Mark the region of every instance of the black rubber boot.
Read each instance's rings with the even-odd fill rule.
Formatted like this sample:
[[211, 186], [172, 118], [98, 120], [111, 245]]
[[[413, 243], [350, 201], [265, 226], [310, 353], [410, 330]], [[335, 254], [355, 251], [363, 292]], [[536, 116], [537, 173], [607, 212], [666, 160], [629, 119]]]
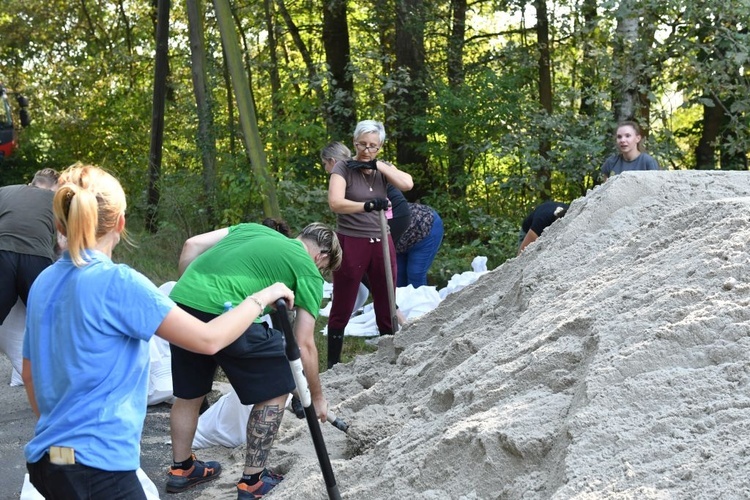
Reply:
[[344, 334], [344, 329], [338, 329], [328, 328], [328, 353], [327, 357], [328, 361], [327, 365], [329, 369], [331, 368], [340, 361], [341, 353], [343, 348]]

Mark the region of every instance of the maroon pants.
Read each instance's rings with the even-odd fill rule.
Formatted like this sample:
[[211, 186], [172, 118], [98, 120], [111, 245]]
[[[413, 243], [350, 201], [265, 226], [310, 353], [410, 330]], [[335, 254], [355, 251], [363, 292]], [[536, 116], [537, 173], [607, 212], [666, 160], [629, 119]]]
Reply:
[[[363, 276], [367, 275], [373, 300], [377, 326], [381, 334], [393, 333], [393, 327], [391, 319], [382, 241], [368, 238], [346, 236], [337, 234], [343, 253], [342, 265], [333, 275], [333, 301], [328, 323], [328, 328], [341, 329], [345, 328], [351, 316], [361, 281]], [[389, 234], [388, 239], [388, 245], [390, 256], [390, 270], [393, 280], [395, 293], [396, 261], [394, 244]]]

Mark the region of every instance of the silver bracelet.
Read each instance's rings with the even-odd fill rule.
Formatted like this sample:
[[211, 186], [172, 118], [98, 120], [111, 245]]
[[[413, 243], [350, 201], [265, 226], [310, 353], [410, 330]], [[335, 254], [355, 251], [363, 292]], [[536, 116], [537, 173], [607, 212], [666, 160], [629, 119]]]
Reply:
[[263, 312], [265, 308], [265, 307], [255, 296], [251, 295], [252, 296], [248, 296], [248, 300], [249, 299], [256, 303], [260, 308], [260, 312]]

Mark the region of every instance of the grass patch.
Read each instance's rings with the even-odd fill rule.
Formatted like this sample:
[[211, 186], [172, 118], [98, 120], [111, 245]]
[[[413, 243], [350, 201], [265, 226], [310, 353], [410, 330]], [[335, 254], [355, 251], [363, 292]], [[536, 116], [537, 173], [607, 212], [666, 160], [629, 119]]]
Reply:
[[158, 286], [168, 281], [175, 281], [178, 276], [178, 261], [182, 246], [187, 237], [174, 228], [163, 228], [155, 234], [151, 234], [143, 230], [133, 230], [128, 227], [128, 239], [132, 244], [122, 242], [116, 246], [113, 252], [113, 261], [126, 264], [145, 275]]
[[[344, 344], [341, 356], [341, 363], [347, 363], [353, 361], [357, 355], [368, 354], [376, 351], [378, 346], [372, 346], [366, 343], [366, 338], [362, 337], [344, 337]], [[321, 330], [326, 326], [328, 318], [320, 316], [316, 319], [315, 330], [315, 341], [318, 352], [319, 362], [319, 370], [321, 373], [327, 370], [327, 336], [322, 335]], [[324, 302], [323, 307], [328, 304]]]

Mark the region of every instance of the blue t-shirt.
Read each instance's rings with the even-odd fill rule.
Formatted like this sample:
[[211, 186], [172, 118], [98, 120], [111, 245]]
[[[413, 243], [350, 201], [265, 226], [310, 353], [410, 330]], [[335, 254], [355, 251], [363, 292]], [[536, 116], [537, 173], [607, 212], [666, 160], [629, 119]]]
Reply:
[[33, 439], [24, 447], [27, 462], [38, 462], [52, 445], [74, 448], [77, 463], [108, 471], [135, 471], [140, 465], [140, 440], [146, 412], [149, 370], [149, 340], [175, 304], [144, 276], [125, 265], [115, 263], [99, 251], [87, 251], [86, 256], [89, 263], [81, 268], [75, 266], [66, 251], [56, 263], [44, 270], [34, 282], [28, 298], [23, 357], [30, 360], [35, 396], [40, 412]]

